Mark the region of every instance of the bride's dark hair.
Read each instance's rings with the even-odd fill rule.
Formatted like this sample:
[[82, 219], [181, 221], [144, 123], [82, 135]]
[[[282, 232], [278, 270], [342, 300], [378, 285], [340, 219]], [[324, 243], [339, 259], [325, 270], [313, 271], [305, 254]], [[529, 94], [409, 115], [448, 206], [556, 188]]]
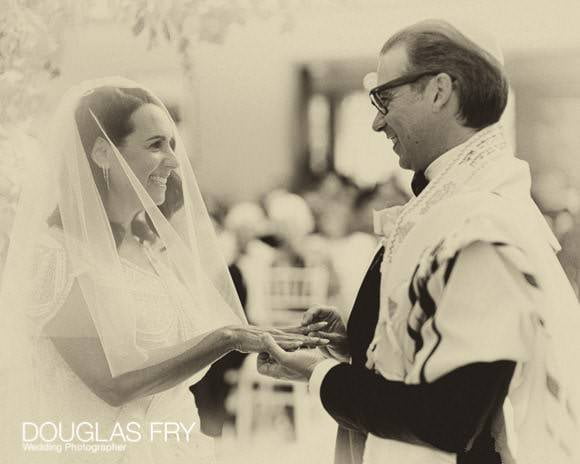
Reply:
[[[130, 119], [133, 113], [141, 106], [147, 104], [159, 105], [156, 99], [142, 88], [122, 88], [110, 86], [103, 86], [82, 97], [75, 112], [75, 118], [80, 138], [90, 166], [94, 180], [100, 196], [104, 200], [107, 194], [107, 188], [102, 169], [93, 161], [90, 155], [96, 141], [99, 137], [106, 138], [90, 113], [90, 110], [96, 116], [111, 142], [118, 147], [122, 146], [126, 137], [133, 132], [134, 128]], [[167, 180], [167, 187], [164, 203], [158, 206], [166, 218], [170, 219], [173, 214], [183, 206], [183, 194], [181, 180], [176, 172], [172, 171]], [[148, 216], [145, 217], [145, 223], [137, 214], [131, 225], [132, 233], [142, 241], [146, 240], [153, 241], [157, 233]], [[111, 222], [111, 226], [117, 246], [123, 241], [124, 230], [122, 225]], [[48, 219], [48, 224], [62, 227], [62, 221], [58, 209]]]

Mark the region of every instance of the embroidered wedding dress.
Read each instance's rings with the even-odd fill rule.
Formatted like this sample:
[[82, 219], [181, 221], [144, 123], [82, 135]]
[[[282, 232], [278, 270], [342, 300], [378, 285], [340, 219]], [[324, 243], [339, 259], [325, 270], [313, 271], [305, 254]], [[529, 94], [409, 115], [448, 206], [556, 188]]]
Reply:
[[[230, 325], [247, 323], [229, 274], [184, 145], [166, 107], [153, 93], [136, 83], [116, 76], [80, 83], [65, 93], [48, 127], [43, 153], [29, 156], [0, 287], [0, 406], [3, 422], [0, 432], [0, 456], [11, 464], [30, 463], [168, 464], [213, 462], [213, 442], [201, 434], [194, 399], [187, 387], [202, 377], [203, 371], [173, 387], [175, 372], [165, 372], [164, 365], [175, 365], [175, 358], [198, 345], [208, 333]], [[121, 386], [130, 373], [140, 372], [147, 392], [158, 391], [115, 408], [92, 392], [112, 380], [91, 378], [103, 372]], [[120, 224], [143, 216], [151, 236], [139, 251], [129, 235], [120, 240], [115, 233]], [[129, 150], [126, 136], [114, 143], [115, 133], [126, 130], [137, 139]], [[133, 117], [143, 106], [146, 116], [135, 127]], [[112, 219], [114, 207], [124, 217]], [[150, 140], [164, 140], [160, 146]], [[127, 260], [132, 249], [137, 254]], [[103, 167], [94, 162], [99, 156]]]
[[[187, 387], [203, 376], [204, 371], [189, 380], [161, 393], [137, 399], [119, 407], [112, 407], [93, 393], [64, 361], [48, 337], [38, 337], [34, 352], [36, 369], [35, 380], [41, 409], [35, 423], [39, 425], [46, 421], [62, 423], [62, 435], [53, 442], [58, 443], [71, 437], [71, 427], [85, 421], [92, 425], [92, 432], [108, 443], [126, 445], [122, 451], [79, 452], [63, 450], [38, 452], [38, 462], [76, 463], [140, 463], [202, 464], [214, 462], [213, 440], [201, 434], [195, 401]], [[140, 312], [137, 316], [137, 345], [147, 351], [173, 345], [186, 339], [191, 330], [187, 319], [181, 317], [182, 306], [187, 300], [185, 290], [176, 279], [168, 278], [171, 274], [161, 261], [155, 258], [154, 251], [149, 249], [148, 254], [155, 273], [123, 259], [123, 266], [131, 292], [139, 303]], [[67, 257], [62, 242], [62, 232], [52, 230], [37, 247], [38, 263], [36, 287], [38, 291], [30, 309], [39, 330], [57, 313], [70, 293], [75, 277], [67, 267]], [[190, 433], [188, 437], [182, 428], [179, 439], [172, 433], [165, 440], [163, 425], [156, 426], [153, 438], [150, 432], [150, 423], [182, 424]], [[131, 443], [138, 435], [128, 433], [126, 423], [138, 422], [139, 440]], [[120, 424], [123, 431], [109, 441], [115, 424]], [[78, 428], [74, 442], [80, 443], [83, 428]], [[47, 429], [44, 438], [52, 438], [52, 429]]]

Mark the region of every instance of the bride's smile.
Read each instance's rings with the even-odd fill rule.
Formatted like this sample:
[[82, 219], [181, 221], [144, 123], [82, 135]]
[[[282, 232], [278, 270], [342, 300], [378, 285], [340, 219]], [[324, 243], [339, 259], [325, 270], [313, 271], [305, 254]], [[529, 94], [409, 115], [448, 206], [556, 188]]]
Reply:
[[[164, 203], [168, 177], [178, 166], [174, 151], [176, 142], [173, 132], [173, 125], [163, 109], [153, 104], [146, 104], [137, 109], [132, 115], [129, 121], [134, 130], [125, 139], [119, 149], [135, 175], [155, 203], [159, 205]], [[125, 195], [126, 189], [133, 190], [131, 186], [127, 184], [127, 177], [118, 163], [114, 163], [111, 167], [111, 185], [112, 197], [109, 202], [120, 201], [126, 202], [135, 195]], [[121, 195], [116, 195], [117, 191]]]

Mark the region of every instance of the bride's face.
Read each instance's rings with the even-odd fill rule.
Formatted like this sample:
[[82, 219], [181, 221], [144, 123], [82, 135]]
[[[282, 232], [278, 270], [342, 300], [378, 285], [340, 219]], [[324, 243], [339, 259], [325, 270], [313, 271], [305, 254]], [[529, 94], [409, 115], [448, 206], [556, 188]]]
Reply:
[[[146, 104], [139, 107], [131, 116], [130, 120], [134, 129], [125, 139], [119, 150], [137, 178], [145, 188], [155, 204], [159, 205], [163, 203], [165, 199], [166, 185], [168, 176], [178, 165], [174, 152], [175, 144], [174, 125], [163, 110], [154, 104]], [[113, 201], [129, 201], [130, 198], [134, 198], [134, 190], [130, 185], [127, 177], [118, 163], [111, 167], [111, 191], [118, 197]]]

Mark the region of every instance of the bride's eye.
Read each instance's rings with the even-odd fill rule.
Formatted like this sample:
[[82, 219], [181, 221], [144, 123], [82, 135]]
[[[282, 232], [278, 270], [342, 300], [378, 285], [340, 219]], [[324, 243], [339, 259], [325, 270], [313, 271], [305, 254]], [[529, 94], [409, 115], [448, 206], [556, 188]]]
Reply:
[[149, 148], [155, 150], [160, 150], [162, 146], [162, 142], [163, 141], [159, 140], [150, 145]]

